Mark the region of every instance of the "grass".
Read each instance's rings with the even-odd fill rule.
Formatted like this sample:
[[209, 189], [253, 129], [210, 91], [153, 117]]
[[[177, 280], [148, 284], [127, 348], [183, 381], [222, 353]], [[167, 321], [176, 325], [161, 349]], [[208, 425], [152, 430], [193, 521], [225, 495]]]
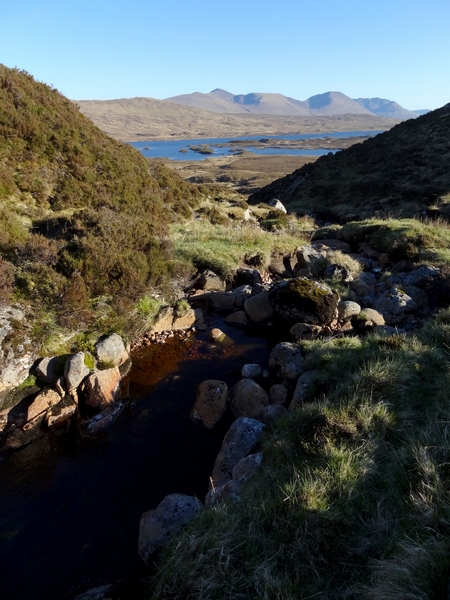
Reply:
[[320, 369], [319, 381], [310, 400], [266, 433], [261, 445], [265, 457], [262, 469], [246, 487], [240, 504], [226, 504], [206, 510], [166, 549], [153, 571], [149, 597], [178, 599], [190, 597], [201, 599], [243, 598], [287, 599], [436, 599], [444, 597], [450, 565], [450, 519], [449, 488], [450, 441], [448, 430], [450, 378], [448, 345], [450, 333], [450, 311], [443, 311], [416, 336], [347, 338], [305, 343], [307, 367]]

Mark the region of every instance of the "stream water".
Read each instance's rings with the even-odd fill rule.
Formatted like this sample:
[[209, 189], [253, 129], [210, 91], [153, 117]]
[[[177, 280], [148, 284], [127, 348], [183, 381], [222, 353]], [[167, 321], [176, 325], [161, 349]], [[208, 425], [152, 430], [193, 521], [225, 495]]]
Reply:
[[195, 400], [197, 386], [203, 379], [218, 378], [231, 385], [239, 379], [242, 366], [248, 362], [266, 363], [268, 342], [263, 338], [227, 327], [220, 318], [209, 324], [219, 327], [235, 340], [235, 345], [225, 349], [210, 344], [205, 334], [155, 347], [135, 357], [130, 375], [130, 394], [134, 399], [115, 424], [97, 438], [81, 438], [76, 432], [45, 438], [7, 456], [0, 464], [0, 598], [7, 600], [59, 600], [72, 597], [78, 591], [110, 581], [135, 576], [142, 568], [137, 552], [138, 528], [141, 514], [154, 507], [169, 493], [177, 492], [196, 495], [203, 500], [215, 458], [231, 418], [212, 432], [191, 423], [189, 413]]

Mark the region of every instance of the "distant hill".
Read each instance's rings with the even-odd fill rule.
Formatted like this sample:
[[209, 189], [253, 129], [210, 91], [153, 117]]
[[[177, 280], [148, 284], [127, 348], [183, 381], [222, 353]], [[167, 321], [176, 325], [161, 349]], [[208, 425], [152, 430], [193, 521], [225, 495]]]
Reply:
[[359, 98], [354, 101], [369, 111], [379, 116], [401, 120], [406, 120], [412, 118], [417, 118], [418, 114], [416, 111], [410, 111], [402, 107], [396, 102], [387, 99], [375, 98]]
[[[275, 135], [299, 133], [325, 133], [335, 131], [370, 130], [382, 130], [391, 128], [397, 121], [376, 116], [349, 99], [356, 107], [359, 112], [354, 114], [335, 114], [324, 117], [319, 110], [317, 115], [310, 112], [307, 116], [301, 116], [302, 110], [284, 96], [273, 94], [272, 107], [278, 102], [278, 110], [289, 108], [296, 111], [296, 115], [282, 114], [261, 114], [249, 112], [214, 112], [178, 103], [148, 98], [135, 98], [100, 101], [94, 100], [82, 100], [76, 102], [82, 112], [94, 121], [98, 127], [113, 137], [126, 141], [161, 139], [184, 139], [226, 137], [239, 137], [253, 135]], [[249, 105], [229, 102], [229, 96], [233, 96], [222, 90], [216, 90], [211, 94], [200, 94], [202, 101], [206, 98], [223, 111]], [[338, 102], [338, 97], [329, 101]], [[197, 102], [198, 95], [192, 95]], [[243, 96], [242, 103], [247, 100]]]
[[427, 112], [431, 112], [430, 109], [417, 109], [419, 110], [415, 110], [411, 111], [413, 112], [420, 116], [429, 113]]
[[448, 141], [450, 137], [450, 103], [442, 108], [400, 123], [388, 131], [333, 155], [329, 154], [281, 179], [275, 181], [250, 197], [250, 202], [265, 202], [277, 197], [292, 211], [302, 214], [314, 212], [328, 218], [347, 220], [351, 218], [364, 218], [375, 214], [407, 217], [426, 212], [430, 205], [436, 204], [442, 214], [450, 216], [450, 148]]
[[167, 98], [166, 101], [202, 109], [210, 112], [228, 114], [226, 113], [239, 114], [247, 113], [255, 114], [294, 116], [326, 116], [342, 114], [370, 114], [370, 112], [347, 96], [339, 92], [329, 92], [313, 96], [306, 101], [302, 101], [279, 94], [273, 93], [255, 93], [234, 95], [222, 89], [216, 89], [207, 94], [198, 92], [191, 94], [186, 94]]

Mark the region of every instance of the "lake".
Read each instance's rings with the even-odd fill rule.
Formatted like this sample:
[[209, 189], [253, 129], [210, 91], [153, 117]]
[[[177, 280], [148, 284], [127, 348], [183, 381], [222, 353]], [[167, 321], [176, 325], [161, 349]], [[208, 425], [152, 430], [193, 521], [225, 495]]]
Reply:
[[[295, 134], [271, 136], [266, 135], [223, 138], [209, 138], [195, 139], [131, 142], [132, 146], [136, 148], [147, 158], [167, 158], [173, 160], [204, 160], [208, 158], [235, 155], [236, 148], [213, 146], [213, 154], [201, 154], [190, 149], [190, 145], [198, 146], [207, 145], [225, 144], [233, 140], [242, 141], [242, 148], [255, 154], [268, 155], [280, 155], [285, 154], [303, 156], [320, 156], [337, 152], [328, 148], [309, 150], [311, 149], [297, 149], [271, 148], [257, 149], [253, 147], [252, 143], [261, 139], [302, 140], [328, 138], [346, 139], [344, 138], [373, 136], [383, 132], [381, 131], [349, 131], [314, 134]], [[183, 148], [187, 152], [180, 152]]]

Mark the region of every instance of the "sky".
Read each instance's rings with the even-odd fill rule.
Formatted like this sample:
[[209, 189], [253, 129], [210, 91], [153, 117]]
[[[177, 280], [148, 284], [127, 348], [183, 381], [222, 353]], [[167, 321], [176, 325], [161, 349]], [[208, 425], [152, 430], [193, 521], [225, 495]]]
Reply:
[[28, 71], [38, 80], [52, 85], [70, 99], [107, 99], [143, 96], [161, 99], [184, 93], [207, 92], [220, 87], [232, 93], [275, 92], [301, 100], [326, 91], [339, 91], [353, 98], [388, 98], [411, 110], [424, 108], [433, 109], [450, 102], [450, 0], [294, 0], [0, 0], [0, 63]]

